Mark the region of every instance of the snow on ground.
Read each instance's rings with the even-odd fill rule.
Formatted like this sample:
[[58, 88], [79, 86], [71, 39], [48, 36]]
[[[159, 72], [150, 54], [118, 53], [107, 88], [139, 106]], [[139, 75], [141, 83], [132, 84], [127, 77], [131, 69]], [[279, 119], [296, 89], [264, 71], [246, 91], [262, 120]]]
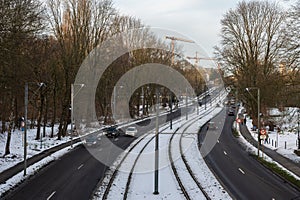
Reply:
[[[193, 134], [188, 136], [193, 138], [193, 143], [184, 154], [193, 172], [194, 172], [197, 179], [201, 184], [206, 192], [211, 198], [212, 199], [221, 199], [223, 200], [228, 199], [232, 199], [223, 187], [209, 169], [200, 153], [199, 149], [197, 145], [197, 139], [198, 141], [197, 135]], [[187, 132], [194, 132], [202, 126], [208, 121], [209, 121], [211, 117], [206, 115], [206, 119], [204, 118], [196, 123], [187, 130]], [[215, 115], [221, 110], [218, 108], [213, 111], [212, 115]], [[183, 144], [185, 144], [184, 142], [183, 140]]]
[[[268, 156], [260, 151], [260, 157], [262, 157], [267, 161], [275, 164], [283, 170], [290, 174], [291, 175], [298, 180], [300, 180], [300, 177], [299, 177], [292, 172], [290, 171]], [[257, 155], [257, 148], [252, 145], [243, 137], [239, 137], [238, 140], [245, 148], [247, 151], [247, 152], [251, 153], [255, 155]], [[235, 123], [235, 127], [236, 129], [239, 133], [241, 135], [240, 131], [239, 130], [239, 125]]]
[[[0, 134], [0, 168], [0, 172], [1, 172], [15, 165], [20, 162], [23, 162], [24, 158], [24, 131], [19, 130], [15, 130], [15, 131], [11, 133], [10, 154], [3, 157], [5, 150], [6, 140], [7, 136], [7, 132], [3, 133], [5, 134]], [[47, 135], [42, 141], [42, 148], [41, 145], [41, 141], [39, 140], [35, 140], [36, 134], [37, 129], [28, 129], [27, 132], [27, 141], [28, 145], [27, 152], [27, 158], [29, 158], [35, 155], [40, 153], [45, 150], [63, 143], [67, 142], [71, 138], [67, 137], [63, 137], [61, 140], [57, 140], [57, 137], [51, 138], [49, 136], [51, 131], [51, 127], [47, 127], [46, 130]], [[55, 132], [57, 132], [57, 125], [55, 128]]]
[[[179, 138], [180, 133], [184, 130], [185, 125], [184, 124], [185, 119], [174, 121], [172, 130], [168, 129], [164, 130], [159, 136], [159, 195], [153, 195], [154, 187], [154, 139], [149, 144], [143, 151], [135, 167], [128, 193], [128, 199], [170, 199], [174, 200], [179, 199], [183, 199], [184, 197], [174, 176], [169, 162], [168, 149], [168, 143], [173, 132], [178, 128], [180, 128], [174, 138]], [[191, 134], [191, 136], [184, 139], [184, 144], [188, 147], [185, 153], [188, 162], [204, 189], [212, 199], [232, 199], [224, 189], [207, 166], [199, 151], [197, 141], [197, 134]], [[108, 195], [108, 199], [123, 199], [129, 172], [138, 154], [142, 150], [144, 146], [155, 134], [148, 133], [144, 140], [137, 145], [134, 149], [134, 154], [127, 157], [119, 170]], [[179, 139], [174, 139], [177, 144], [172, 152], [174, 154], [176, 167], [185, 187], [193, 199], [205, 199], [205, 198], [194, 183], [194, 182], [186, 172], [184, 164], [180, 158], [180, 154], [178, 148]], [[216, 108], [211, 113], [206, 115], [201, 119], [194, 123], [186, 132], [190, 132], [197, 133], [200, 127], [220, 112], [222, 108]], [[94, 199], [101, 199], [106, 188], [107, 183], [110, 179], [112, 172], [111, 170], [104, 179], [95, 194]], [[193, 114], [189, 115], [189, 121], [198, 116], [195, 111]], [[124, 155], [123, 153], [120, 158], [116, 161], [115, 166], [120, 163], [120, 161]], [[168, 124], [159, 128], [160, 130], [164, 129]]]
[[[1, 184], [0, 185], [0, 196], [14, 187], [21, 182], [27, 179], [28, 177], [33, 175], [39, 171], [39, 169], [40, 169], [45, 166], [52, 161], [57, 159], [64, 155], [64, 154], [68, 153], [71, 148], [72, 147], [67, 147], [65, 148], [60, 150], [46, 157], [40, 161], [28, 167], [27, 168], [27, 175], [25, 176], [23, 176], [23, 171], [20, 172], [6, 181], [5, 183]], [[73, 148], [81, 144], [80, 142], [78, 143], [73, 145]]]
[[[280, 154], [296, 162], [300, 162], [300, 158], [295, 154], [294, 153], [295, 148], [296, 150], [295, 143], [294, 144], [294, 145], [287, 146], [287, 148], [285, 148], [284, 144], [287, 140], [288, 144], [292, 144], [297, 139], [297, 135], [293, 133], [284, 131], [282, 134], [278, 134], [278, 139], [279, 143], [278, 147], [273, 147], [275, 146], [276, 136], [277, 134], [274, 132], [269, 132], [270, 143], [264, 143], [265, 146], [276, 151]], [[290, 171], [268, 156], [260, 151], [260, 156], [261, 156], [269, 162], [276, 164], [279, 167], [300, 181], [300, 177], [299, 177], [292, 172]], [[239, 137], [238, 139], [240, 143], [244, 146], [247, 151], [255, 155], [257, 155], [257, 148], [252, 145], [243, 137]], [[253, 138], [257, 141], [257, 132], [251, 130], [253, 126], [252, 124], [252, 120], [248, 117], [247, 116], [246, 123], [246, 124]], [[238, 125], [239, 126], [235, 121], [234, 126], [241, 136]], [[241, 107], [239, 110], [239, 114], [243, 108]], [[272, 139], [273, 141], [273, 146], [272, 143]]]
[[[285, 129], [279, 133], [276, 131], [268, 131], [268, 133], [269, 139], [264, 142], [264, 145], [269, 148], [290, 159], [294, 161], [299, 163], [300, 161], [300, 157], [295, 154], [294, 151], [298, 147], [297, 145], [297, 141], [298, 135], [296, 131], [292, 131], [295, 129], [290, 127], [292, 127], [293, 126], [288, 126], [292, 129]], [[247, 116], [246, 124], [253, 138], [257, 141], [257, 131], [252, 131], [252, 120], [248, 117]]]
[[[5, 147], [7, 138], [7, 132], [0, 134], [0, 173], [7, 169], [12, 167], [17, 164], [24, 161], [24, 131], [18, 130], [17, 129], [11, 133], [10, 154], [3, 157], [5, 151]], [[57, 140], [57, 135], [55, 134], [53, 138], [50, 139], [51, 127], [46, 127], [46, 137], [42, 137], [42, 143], [41, 140], [35, 140], [37, 130], [36, 128], [32, 129], [27, 129], [27, 144], [28, 142], [27, 151], [27, 159], [42, 152], [46, 150], [67, 142], [71, 140], [71, 136], [62, 137], [61, 140]], [[86, 130], [87, 133], [95, 131], [95, 129], [91, 128]], [[54, 129], [54, 133], [58, 133], [58, 125], [56, 125]], [[79, 137], [72, 137], [75, 139]], [[43, 130], [40, 131], [43, 132]]]

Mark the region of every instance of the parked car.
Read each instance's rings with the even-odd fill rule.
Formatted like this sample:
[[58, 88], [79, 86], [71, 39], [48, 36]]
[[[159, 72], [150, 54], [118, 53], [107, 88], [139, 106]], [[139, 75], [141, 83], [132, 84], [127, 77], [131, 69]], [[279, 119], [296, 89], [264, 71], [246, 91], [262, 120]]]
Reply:
[[137, 131], [136, 127], [128, 127], [125, 132], [125, 135], [135, 137], [136, 133], [137, 135]]
[[119, 129], [118, 130], [116, 125], [113, 126], [109, 126], [111, 127], [104, 128], [103, 133], [104, 131], [104, 135], [106, 135], [108, 137], [112, 137], [114, 138], [119, 136], [121, 132]]
[[234, 116], [234, 110], [233, 109], [229, 109], [228, 114], [228, 116]]

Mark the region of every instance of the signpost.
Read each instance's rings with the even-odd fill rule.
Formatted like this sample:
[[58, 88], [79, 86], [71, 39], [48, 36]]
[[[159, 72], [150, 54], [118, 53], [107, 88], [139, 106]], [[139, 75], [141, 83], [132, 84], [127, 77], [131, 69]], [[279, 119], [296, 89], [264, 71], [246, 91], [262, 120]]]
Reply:
[[266, 129], [261, 129], [260, 134], [260, 138], [261, 140], [265, 140], [267, 138], [267, 134]]

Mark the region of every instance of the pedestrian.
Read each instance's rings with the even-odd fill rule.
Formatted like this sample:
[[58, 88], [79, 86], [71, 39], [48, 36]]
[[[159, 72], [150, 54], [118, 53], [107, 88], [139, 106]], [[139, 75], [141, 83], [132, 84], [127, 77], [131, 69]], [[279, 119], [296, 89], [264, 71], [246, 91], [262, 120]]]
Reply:
[[265, 143], [265, 144], [269, 144], [268, 139], [269, 138], [268, 134], [266, 134]]

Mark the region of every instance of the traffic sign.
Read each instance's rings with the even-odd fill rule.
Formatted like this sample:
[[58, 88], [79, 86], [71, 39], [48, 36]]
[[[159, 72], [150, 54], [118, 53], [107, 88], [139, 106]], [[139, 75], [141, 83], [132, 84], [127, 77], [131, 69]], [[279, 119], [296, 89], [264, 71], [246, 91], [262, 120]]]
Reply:
[[266, 129], [261, 129], [260, 134], [262, 135], [266, 135], [267, 134]]
[[263, 140], [265, 140], [267, 137], [267, 135], [260, 135], [260, 139]]

